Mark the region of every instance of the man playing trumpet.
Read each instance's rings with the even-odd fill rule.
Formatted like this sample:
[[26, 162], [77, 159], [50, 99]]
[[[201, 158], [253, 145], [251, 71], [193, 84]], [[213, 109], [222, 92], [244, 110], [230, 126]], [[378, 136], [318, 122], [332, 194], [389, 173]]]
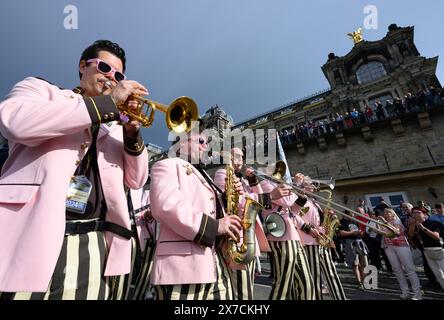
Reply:
[[[40, 78], [29, 77], [16, 84], [5, 100], [0, 105], [0, 132], [9, 142], [10, 154], [2, 170], [0, 181], [0, 269], [0, 291], [5, 299], [106, 299], [111, 298], [110, 277], [129, 273], [131, 261], [131, 233], [124, 186], [135, 189], [141, 188], [148, 177], [148, 155], [139, 131], [141, 124], [130, 119], [121, 128], [118, 106], [124, 104], [133, 95], [147, 95], [147, 89], [135, 81], [127, 80], [124, 74], [126, 58], [124, 50], [115, 43], [100, 39], [83, 51], [79, 64], [80, 86], [72, 90], [62, 89]], [[112, 87], [105, 86], [105, 82], [112, 82]]]

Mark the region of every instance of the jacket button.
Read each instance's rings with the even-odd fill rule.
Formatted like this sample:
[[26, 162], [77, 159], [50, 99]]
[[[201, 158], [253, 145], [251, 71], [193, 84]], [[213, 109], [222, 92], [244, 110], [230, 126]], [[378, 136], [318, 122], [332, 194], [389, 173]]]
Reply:
[[105, 115], [104, 116], [104, 120], [108, 120], [109, 116], [107, 114]]
[[110, 112], [109, 115], [112, 119], [115, 115], [113, 112]]
[[77, 166], [82, 162], [79, 160], [77, 160], [75, 163], [76, 167]]
[[81, 149], [83, 150], [87, 148], [88, 145], [86, 143], [82, 143], [81, 145]]
[[214, 199], [214, 197], [210, 197], [210, 200], [213, 201]]
[[215, 211], [211, 211], [210, 214], [215, 214]]

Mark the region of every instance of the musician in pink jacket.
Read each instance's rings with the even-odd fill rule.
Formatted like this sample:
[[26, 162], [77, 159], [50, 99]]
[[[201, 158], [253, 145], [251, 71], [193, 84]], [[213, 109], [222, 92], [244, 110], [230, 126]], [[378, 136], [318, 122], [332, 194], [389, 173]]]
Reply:
[[[212, 180], [199, 164], [192, 165], [191, 160], [196, 159], [201, 159], [202, 153], [208, 146], [206, 138], [196, 133], [192, 132], [178, 142], [179, 146], [178, 151], [187, 161], [179, 157], [167, 159], [158, 162], [152, 167], [151, 176], [150, 202], [153, 216], [160, 224], [159, 238], [157, 244], [151, 278], [152, 283], [155, 287], [155, 299], [166, 300], [185, 300], [232, 299], [232, 292], [229, 274], [216, 241], [216, 236], [227, 236], [234, 240], [240, 238], [241, 225], [239, 217], [234, 215], [224, 216], [222, 195]], [[239, 183], [235, 188], [241, 192]]]
[[[303, 208], [296, 213], [299, 220], [301, 217], [306, 227], [298, 230], [307, 256], [314, 284], [314, 289], [317, 300], [323, 300], [321, 281], [321, 272], [327, 284], [330, 294], [334, 300], [346, 300], [345, 294], [330, 252], [330, 248], [318, 245], [320, 237], [325, 236], [327, 230], [322, 227], [322, 223], [325, 219], [323, 210], [315, 200], [308, 198]], [[313, 185], [305, 186], [305, 190], [313, 193]], [[304, 175], [298, 174], [303, 181]]]
[[[8, 140], [10, 152], [0, 177], [0, 288], [2, 298], [17, 299], [108, 299], [112, 291], [110, 277], [129, 273], [131, 261], [131, 233], [124, 185], [136, 189], [143, 187], [148, 175], [148, 155], [139, 131], [140, 123], [126, 118], [122, 126], [117, 123], [121, 121], [117, 106], [124, 103], [132, 94], [145, 95], [149, 92], [136, 81], [125, 80], [125, 52], [117, 44], [101, 39], [84, 50], [79, 63], [80, 86], [74, 90], [62, 89], [39, 78], [28, 78], [16, 84], [0, 106], [0, 133]], [[133, 100], [129, 107], [136, 106]]]
[[[245, 170], [247, 179], [243, 178], [242, 174], [243, 162], [243, 151], [239, 148], [233, 148], [231, 151], [231, 161], [237, 179], [241, 182], [243, 193], [239, 198], [238, 212], [243, 215], [246, 199], [248, 197], [263, 204], [267, 201], [262, 189], [259, 184], [257, 178], [253, 175], [253, 171], [250, 167]], [[255, 269], [255, 259], [250, 264], [244, 265], [237, 265], [231, 264], [230, 272], [234, 298], [236, 300], [252, 300], [253, 296]], [[261, 252], [269, 252], [270, 248], [259, 217], [260, 211], [256, 217], [255, 232], [255, 255], [260, 256]], [[215, 183], [221, 190], [225, 191], [226, 183], [226, 169], [220, 169], [216, 171], [214, 179]], [[281, 186], [271, 189], [271, 197], [277, 199], [289, 194], [289, 189]]]
[[[297, 214], [300, 209], [305, 205], [306, 198], [298, 197], [293, 193], [280, 199], [274, 199], [272, 208], [263, 210], [263, 216], [265, 220], [272, 213], [276, 213], [282, 216], [285, 223], [285, 232], [282, 236], [278, 238], [270, 234], [267, 235], [272, 253], [272, 261], [274, 269], [274, 279], [272, 289], [270, 295], [270, 300], [314, 300], [314, 286], [307, 258], [298, 230], [304, 230], [307, 232], [313, 232], [309, 227]], [[275, 186], [271, 182], [264, 180], [261, 185], [264, 192], [270, 192]]]

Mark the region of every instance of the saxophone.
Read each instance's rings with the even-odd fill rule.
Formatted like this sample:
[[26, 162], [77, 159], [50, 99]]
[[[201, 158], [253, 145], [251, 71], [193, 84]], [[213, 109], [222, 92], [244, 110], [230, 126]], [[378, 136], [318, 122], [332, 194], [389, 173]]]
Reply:
[[[247, 196], [244, 208], [242, 220], [243, 234], [243, 240], [236, 241], [231, 239], [226, 240], [228, 244], [226, 251], [228, 258], [236, 264], [240, 264], [247, 265], [255, 258], [255, 225], [258, 212], [262, 209], [262, 205]], [[238, 214], [239, 194], [235, 187], [235, 178], [234, 169], [230, 164], [226, 166], [226, 172], [227, 178], [225, 190], [227, 199], [227, 206], [226, 210], [227, 214]]]
[[329, 247], [330, 244], [335, 234], [340, 223], [339, 218], [335, 215], [330, 215], [328, 212], [332, 198], [332, 191], [330, 190], [322, 190], [322, 192], [326, 192], [329, 193], [327, 206], [324, 209], [324, 219], [321, 225], [324, 229], [325, 230], [325, 234], [321, 234], [320, 238], [318, 240], [319, 245], [323, 247]]

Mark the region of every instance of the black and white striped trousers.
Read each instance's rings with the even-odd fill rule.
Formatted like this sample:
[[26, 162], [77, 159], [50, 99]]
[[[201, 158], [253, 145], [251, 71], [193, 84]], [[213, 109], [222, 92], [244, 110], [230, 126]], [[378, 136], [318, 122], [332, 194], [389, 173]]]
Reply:
[[300, 242], [295, 240], [291, 240], [287, 241], [271, 241], [269, 242], [272, 253], [272, 261], [274, 268], [273, 274], [274, 278], [272, 289], [269, 298], [271, 300], [313, 300], [314, 296], [313, 281], [311, 276], [306, 254]]
[[254, 259], [246, 266], [246, 270], [241, 270], [229, 269], [230, 275], [233, 291], [233, 300], [253, 300], [254, 285], [255, 271], [256, 260]]
[[134, 287], [134, 292], [132, 298], [134, 300], [145, 300], [147, 294], [151, 289], [150, 279], [153, 263], [155, 251], [155, 246], [150, 246], [147, 244], [143, 253], [143, 259], [140, 271], [135, 280]]
[[334, 300], [346, 300], [345, 293], [333, 262], [330, 249], [317, 245], [307, 245], [305, 248], [314, 282], [315, 288], [316, 299], [323, 300], [321, 284], [321, 272], [325, 280], [331, 295]]
[[216, 261], [216, 283], [196, 284], [159, 285], [155, 285], [155, 299], [158, 300], [233, 300], [233, 295], [230, 277], [230, 272], [224, 261], [222, 254], [217, 249], [217, 253], [215, 257]]
[[0, 299], [11, 300], [103, 300], [111, 298], [111, 277], [105, 277], [104, 272], [107, 252], [106, 248], [106, 244], [103, 232], [94, 231], [85, 234], [71, 235], [65, 235], [60, 254], [48, 288], [46, 292], [6, 292], [0, 293]]

